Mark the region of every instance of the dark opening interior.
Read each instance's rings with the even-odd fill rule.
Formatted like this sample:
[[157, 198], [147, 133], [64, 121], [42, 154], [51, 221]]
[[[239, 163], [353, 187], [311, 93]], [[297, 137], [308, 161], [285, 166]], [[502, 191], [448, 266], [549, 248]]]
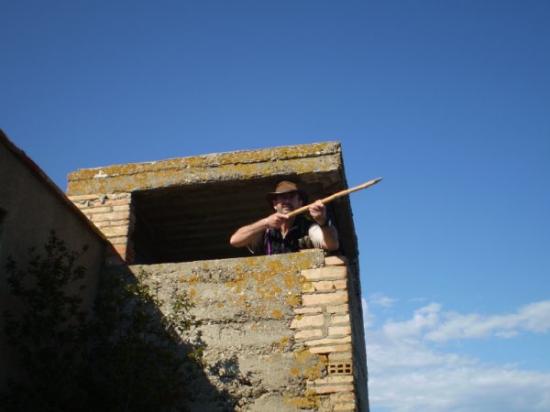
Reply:
[[[250, 252], [245, 248], [233, 248], [229, 243], [229, 238], [237, 228], [273, 213], [266, 199], [266, 194], [273, 190], [275, 183], [286, 177], [280, 176], [275, 179], [271, 178], [243, 181], [223, 181], [134, 192], [132, 198], [135, 216], [135, 225], [131, 241], [135, 251], [135, 263], [145, 264], [217, 259], [250, 256]], [[344, 198], [333, 202], [330, 207], [334, 222], [339, 231], [341, 247], [340, 253], [350, 256], [356, 254], [356, 241], [348, 198]], [[300, 181], [308, 194], [310, 201], [321, 198], [344, 188], [340, 175], [331, 174], [312, 174], [299, 177], [286, 176]]]
[[6, 214], [6, 211], [0, 208], [0, 248], [2, 244], [2, 237], [4, 226], [4, 222]]

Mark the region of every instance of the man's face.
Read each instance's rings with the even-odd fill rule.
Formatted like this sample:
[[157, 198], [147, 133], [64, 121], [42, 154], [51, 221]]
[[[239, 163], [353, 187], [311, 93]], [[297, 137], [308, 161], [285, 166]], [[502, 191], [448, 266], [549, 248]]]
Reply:
[[279, 194], [274, 197], [272, 201], [273, 207], [277, 212], [286, 214], [302, 206], [303, 204], [298, 192], [289, 192], [287, 193]]

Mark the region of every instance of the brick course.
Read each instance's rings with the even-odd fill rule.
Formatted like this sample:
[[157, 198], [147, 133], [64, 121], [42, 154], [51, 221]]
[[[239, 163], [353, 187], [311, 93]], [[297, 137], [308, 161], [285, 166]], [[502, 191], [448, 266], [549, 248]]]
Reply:
[[352, 337], [351, 322], [349, 313], [348, 276], [347, 259], [333, 256], [325, 258], [325, 266], [319, 268], [302, 270], [301, 275], [304, 281], [301, 287], [302, 294], [301, 299], [302, 306], [294, 309], [295, 316], [291, 323], [291, 327], [295, 330], [294, 339], [304, 342], [310, 353], [320, 355], [326, 355], [329, 362], [336, 362], [325, 372], [329, 375], [307, 382], [308, 389], [323, 397], [330, 395], [330, 411], [356, 411], [356, 401], [354, 389], [354, 378], [351, 367], [352, 361]]
[[79, 195], [69, 197], [73, 202], [94, 224], [114, 246], [113, 250], [119, 255], [118, 257], [108, 255], [105, 262], [109, 265], [114, 264], [119, 264], [124, 261], [131, 262], [133, 258], [133, 250], [131, 244], [127, 243], [132, 230], [134, 217], [131, 211], [131, 195], [128, 193], [117, 193], [115, 194]]

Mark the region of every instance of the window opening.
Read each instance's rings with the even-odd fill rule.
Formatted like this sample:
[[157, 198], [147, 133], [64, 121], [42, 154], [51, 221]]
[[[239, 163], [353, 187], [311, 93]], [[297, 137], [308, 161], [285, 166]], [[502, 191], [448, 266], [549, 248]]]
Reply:
[[[273, 212], [266, 198], [266, 194], [272, 191], [275, 183], [286, 177], [271, 177], [248, 181], [221, 181], [183, 186], [154, 189], [132, 193], [132, 205], [135, 219], [130, 241], [134, 249], [134, 263], [147, 264], [245, 257], [252, 256], [246, 248], [234, 248], [229, 243], [230, 236], [239, 227], [253, 222]], [[324, 187], [321, 182], [332, 181], [321, 176], [317, 176], [317, 181], [304, 183], [311, 201], [329, 193], [333, 187]], [[330, 206], [333, 210], [333, 223], [338, 226], [347, 209], [335, 204]], [[340, 233], [341, 241], [346, 237], [346, 233]]]

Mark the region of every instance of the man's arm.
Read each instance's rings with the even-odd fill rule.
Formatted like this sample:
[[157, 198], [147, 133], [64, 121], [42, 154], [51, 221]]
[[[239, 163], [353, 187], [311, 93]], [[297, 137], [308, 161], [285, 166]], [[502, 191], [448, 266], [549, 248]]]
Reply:
[[267, 228], [274, 228], [278, 229], [287, 219], [286, 215], [279, 213], [274, 213], [272, 215], [240, 228], [230, 237], [230, 244], [235, 247], [245, 247], [257, 243]]
[[338, 235], [335, 227], [327, 225], [328, 218], [325, 205], [319, 200], [310, 205], [309, 212], [311, 216], [317, 224], [313, 226], [309, 229], [309, 236], [314, 246], [330, 251], [336, 251], [339, 247]]

